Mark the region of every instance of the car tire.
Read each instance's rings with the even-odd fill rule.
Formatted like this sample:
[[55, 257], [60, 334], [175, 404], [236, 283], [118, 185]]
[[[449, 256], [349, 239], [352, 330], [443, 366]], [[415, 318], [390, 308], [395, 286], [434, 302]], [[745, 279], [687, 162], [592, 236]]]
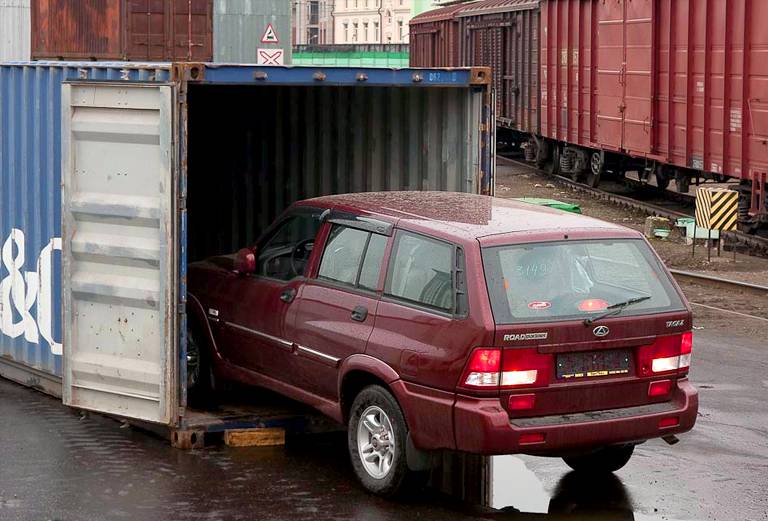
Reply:
[[377, 385], [373, 385], [365, 388], [356, 396], [352, 404], [348, 426], [348, 450], [352, 466], [357, 477], [366, 490], [374, 494], [385, 497], [399, 496], [421, 488], [426, 480], [426, 473], [410, 471], [407, 464], [406, 450], [408, 431], [402, 411], [394, 397], [387, 389]]
[[576, 456], [562, 457], [567, 465], [577, 472], [597, 474], [612, 473], [624, 467], [630, 459], [634, 451], [634, 445], [624, 445], [620, 446], [612, 446], [604, 447], [594, 452]]
[[188, 320], [187, 331], [187, 403], [193, 407], [207, 408], [215, 407], [217, 401], [215, 381], [208, 346], [202, 342], [201, 336], [191, 322]]

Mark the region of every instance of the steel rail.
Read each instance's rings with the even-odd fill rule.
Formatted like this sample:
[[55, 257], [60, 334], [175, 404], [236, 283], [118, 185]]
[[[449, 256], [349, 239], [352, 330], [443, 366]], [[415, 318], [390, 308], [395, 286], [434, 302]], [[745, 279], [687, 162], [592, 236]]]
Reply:
[[[540, 170], [534, 166], [517, 160], [502, 156], [496, 156], [504, 161], [527, 169], [542, 175], [570, 188], [575, 191], [592, 195], [599, 199], [621, 206], [636, 209], [651, 215], [668, 218], [672, 220], [685, 217], [689, 218], [693, 215], [673, 210], [620, 195], [593, 188], [559, 175], [552, 176]], [[722, 236], [732, 244], [741, 245], [762, 256], [768, 256], [768, 239], [762, 237], [749, 235], [738, 231], [723, 232]]]
[[687, 271], [674, 269], [668, 269], [676, 278], [684, 278], [693, 279], [698, 281], [713, 282], [717, 284], [725, 285], [737, 288], [752, 290], [768, 293], [768, 286], [759, 285], [757, 284], [729, 279], [725, 279], [709, 275]]

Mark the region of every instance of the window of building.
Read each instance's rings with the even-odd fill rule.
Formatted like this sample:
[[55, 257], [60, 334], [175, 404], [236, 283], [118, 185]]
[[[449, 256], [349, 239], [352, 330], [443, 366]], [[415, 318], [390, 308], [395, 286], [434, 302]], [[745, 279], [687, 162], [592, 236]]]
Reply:
[[379, 29], [379, 22], [377, 21], [373, 23], [374, 31], [374, 40], [375, 42], [379, 42], [380, 38]]
[[343, 26], [343, 41], [345, 42], [349, 41], [349, 32], [348, 23], [344, 23]]
[[399, 19], [397, 23], [398, 25], [399, 40], [403, 40], [404, 33], [403, 30], [403, 21]]
[[363, 41], [366, 42], [368, 41], [368, 29], [369, 25], [368, 22], [364, 22], [363, 25]]
[[352, 41], [357, 42], [358, 40], [358, 24], [359, 23], [355, 22], [353, 24]]

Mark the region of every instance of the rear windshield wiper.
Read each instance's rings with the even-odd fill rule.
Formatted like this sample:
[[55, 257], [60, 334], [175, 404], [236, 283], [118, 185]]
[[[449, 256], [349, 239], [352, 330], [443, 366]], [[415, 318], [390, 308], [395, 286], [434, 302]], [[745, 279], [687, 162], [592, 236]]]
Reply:
[[584, 319], [584, 324], [587, 326], [591, 325], [595, 322], [620, 313], [628, 306], [650, 299], [651, 295], [646, 295], [644, 296], [636, 297], [622, 302], [611, 305], [606, 308], [606, 312], [596, 317], [592, 317]]

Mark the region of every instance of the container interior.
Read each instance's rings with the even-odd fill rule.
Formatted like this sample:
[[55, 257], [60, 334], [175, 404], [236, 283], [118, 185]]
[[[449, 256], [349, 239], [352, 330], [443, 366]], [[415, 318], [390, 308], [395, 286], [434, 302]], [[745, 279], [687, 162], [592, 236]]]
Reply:
[[481, 92], [463, 88], [311, 86], [190, 84], [188, 100], [188, 164], [187, 168], [188, 260], [192, 262], [215, 254], [230, 253], [252, 244], [275, 217], [294, 201], [321, 195], [350, 192], [386, 190], [442, 190], [475, 192], [479, 190], [479, 127]]

